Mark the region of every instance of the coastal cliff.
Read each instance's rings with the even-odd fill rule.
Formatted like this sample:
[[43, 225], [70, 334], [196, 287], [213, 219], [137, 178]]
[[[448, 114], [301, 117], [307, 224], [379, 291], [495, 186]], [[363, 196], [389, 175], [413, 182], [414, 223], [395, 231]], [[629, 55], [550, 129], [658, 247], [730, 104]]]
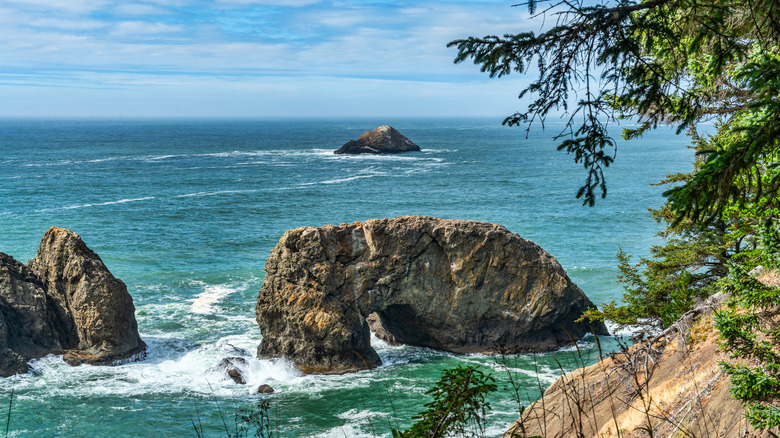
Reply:
[[592, 330], [599, 334], [607, 334], [606, 327], [600, 323], [591, 326], [575, 321], [592, 303], [569, 278], [554, 257], [535, 244], [498, 225], [481, 222], [407, 216], [391, 219], [377, 219], [337, 226], [305, 227], [286, 231], [267, 259], [265, 280], [258, 295], [256, 315], [263, 337], [258, 349], [258, 357], [288, 357], [301, 371], [313, 373], [344, 373], [378, 366], [382, 362], [369, 343], [370, 321], [383, 338], [402, 343], [458, 353], [491, 352], [501, 348], [517, 351], [547, 351], [569, 344]]
[[578, 437], [607, 437], [644, 438], [650, 436], [729, 437], [763, 437], [776, 436], [766, 431], [757, 431], [748, 424], [744, 417], [745, 413], [739, 402], [730, 393], [731, 384], [729, 378], [720, 368], [719, 363], [729, 357], [719, 349], [718, 333], [713, 324], [714, 313], [728, 298], [720, 292], [688, 312], [672, 326], [654, 338], [640, 342], [597, 363], [563, 375], [546, 390], [543, 397], [529, 406], [518, 421], [510, 427], [504, 438], [539, 436], [547, 438]]
[[113, 363], [144, 354], [145, 346], [138, 333], [133, 302], [124, 283], [112, 275], [97, 254], [90, 250], [78, 235], [67, 229], [52, 227], [44, 235], [36, 256], [25, 265], [0, 252], [0, 353], [3, 358], [0, 362], [0, 376], [6, 377], [14, 374], [28, 372], [27, 360], [52, 353], [63, 353], [65, 361], [72, 365], [84, 363], [100, 365]]

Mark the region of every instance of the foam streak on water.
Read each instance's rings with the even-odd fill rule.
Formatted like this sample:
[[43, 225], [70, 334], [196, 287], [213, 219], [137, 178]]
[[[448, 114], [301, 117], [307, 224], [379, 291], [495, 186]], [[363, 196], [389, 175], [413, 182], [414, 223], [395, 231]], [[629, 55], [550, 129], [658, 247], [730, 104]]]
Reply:
[[207, 314], [212, 314], [217, 311], [216, 304], [239, 289], [223, 285], [207, 285], [202, 292], [195, 297], [191, 306], [191, 311], [194, 313]]
[[[274, 426], [287, 437], [387, 437], [391, 428], [408, 426], [427, 400], [425, 393], [444, 369], [460, 365], [479, 365], [498, 379], [500, 391], [491, 397], [488, 436], [498, 437], [518, 414], [507, 387], [509, 372], [521, 386], [523, 397], [533, 398], [560, 373], [560, 365], [567, 369], [598, 358], [595, 341], [549, 354], [512, 356], [505, 364], [488, 355], [459, 356], [421, 348], [389, 345], [373, 337], [372, 342], [384, 364], [375, 370], [340, 376], [304, 376], [287, 362], [254, 357], [261, 337], [253, 312], [266, 258], [286, 229], [413, 214], [499, 223], [554, 254], [570, 276], [597, 304], [619, 298], [623, 291], [615, 284], [617, 247], [639, 256], [646, 255], [658, 228], [646, 211], [661, 204], [663, 188], [648, 186], [670, 173], [689, 170], [690, 153], [684, 139], [665, 132], [620, 145], [621, 154], [607, 172], [610, 195], [594, 208], [583, 208], [574, 196], [585, 175], [542, 132], [503, 128], [498, 120], [196, 121], [0, 121], [4, 151], [0, 164], [0, 250], [22, 261], [32, 258], [46, 229], [62, 225], [76, 231], [126, 285], [134, 300], [140, 332], [149, 347], [146, 360], [112, 367], [67, 366], [58, 355], [33, 360], [34, 373], [0, 380], [0, 407], [14, 389], [14, 408], [10, 436], [115, 437], [160, 436], [193, 436], [192, 418], [198, 414], [207, 436], [225, 435], [219, 412], [231, 415], [239, 407], [253, 407], [260, 396], [252, 393], [261, 383], [273, 386]], [[388, 122], [422, 147], [421, 154], [342, 156], [332, 152], [360, 133]], [[226, 357], [244, 358], [248, 385], [238, 385], [212, 368]], [[617, 346], [607, 338], [600, 343], [606, 351]]]

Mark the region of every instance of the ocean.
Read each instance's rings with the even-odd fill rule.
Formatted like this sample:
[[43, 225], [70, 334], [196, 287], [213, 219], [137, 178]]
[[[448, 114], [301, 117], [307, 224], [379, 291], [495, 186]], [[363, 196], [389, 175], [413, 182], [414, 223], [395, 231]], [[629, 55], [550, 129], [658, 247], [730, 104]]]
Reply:
[[[33, 257], [44, 232], [53, 225], [76, 231], [116, 276], [125, 282], [134, 300], [141, 336], [149, 346], [146, 360], [112, 367], [69, 366], [57, 355], [32, 361], [34, 373], [0, 380], [0, 418], [6, 419], [12, 389], [13, 397], [9, 436], [116, 437], [159, 436], [196, 437], [193, 422], [202, 426], [206, 436], [225, 436], [224, 419], [232, 431], [235, 410], [254, 406], [262, 396], [250, 394], [260, 384], [269, 384], [277, 391], [269, 397], [275, 437], [388, 437], [390, 428], [406, 428], [428, 400], [425, 394], [445, 368], [477, 363], [498, 380], [498, 391], [490, 397], [487, 436], [499, 437], [518, 415], [506, 372], [516, 375], [522, 400], [531, 401], [565, 369], [596, 361], [599, 355], [596, 340], [587, 337], [578, 346], [551, 353], [498, 358], [482, 355], [457, 355], [409, 346], [390, 346], [377, 339], [372, 341], [384, 363], [379, 369], [340, 376], [303, 376], [285, 361], [255, 360], [254, 352], [262, 336], [255, 321], [254, 308], [266, 258], [286, 229], [409, 215], [477, 220], [498, 223], [554, 254], [575, 283], [597, 304], [621, 298], [622, 289], [616, 282], [617, 249], [647, 257], [660, 229], [646, 209], [661, 206], [663, 187], [650, 186], [670, 173], [690, 170], [692, 155], [687, 138], [662, 129], [632, 142], [619, 142], [615, 164], [607, 170], [608, 197], [590, 209], [574, 196], [586, 177], [584, 169], [563, 152], [557, 152], [552, 137], [560, 127], [549, 123], [545, 130], [501, 127], [501, 119], [150, 120], [0, 120], [0, 250], [23, 262]], [[392, 125], [422, 148], [423, 152], [381, 156], [344, 156], [331, 153], [348, 141], [382, 124]], [[239, 385], [208, 370], [223, 358], [238, 355], [251, 360], [248, 385]], [[618, 339], [601, 339], [603, 352], [618, 349]]]

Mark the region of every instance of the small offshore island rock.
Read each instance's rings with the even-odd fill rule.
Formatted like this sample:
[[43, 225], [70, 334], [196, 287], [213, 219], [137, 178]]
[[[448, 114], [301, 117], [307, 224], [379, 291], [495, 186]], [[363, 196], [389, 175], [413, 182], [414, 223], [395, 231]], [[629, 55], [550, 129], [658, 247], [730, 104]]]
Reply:
[[579, 323], [575, 321], [592, 303], [570, 279], [557, 261], [539, 246], [498, 225], [481, 222], [409, 216], [391, 219], [376, 219], [337, 226], [307, 227], [287, 230], [266, 261], [266, 277], [258, 295], [256, 316], [263, 337], [257, 351], [260, 358], [285, 357], [306, 373], [337, 374], [377, 367], [382, 362], [370, 344], [370, 326], [380, 323], [384, 331], [381, 336], [400, 343], [459, 353], [495, 352], [503, 347], [511, 351], [549, 351], [566, 345], [592, 331], [600, 335], [609, 334], [602, 323]]
[[72, 365], [84, 363], [99, 365], [113, 364], [119, 361], [142, 357], [146, 347], [138, 333], [134, 306], [125, 284], [110, 273], [97, 254], [90, 250], [78, 235], [66, 229], [53, 227], [46, 232], [35, 257], [25, 265], [0, 252], [0, 376], [6, 377], [14, 374], [28, 372], [27, 360], [52, 353], [63, 354], [65, 361]]
[[421, 151], [420, 147], [389, 125], [383, 125], [373, 130], [364, 132], [357, 140], [352, 140], [348, 142], [338, 150], [334, 151], [335, 154], [360, 154], [364, 153], [379, 154], [398, 153], [416, 151]]

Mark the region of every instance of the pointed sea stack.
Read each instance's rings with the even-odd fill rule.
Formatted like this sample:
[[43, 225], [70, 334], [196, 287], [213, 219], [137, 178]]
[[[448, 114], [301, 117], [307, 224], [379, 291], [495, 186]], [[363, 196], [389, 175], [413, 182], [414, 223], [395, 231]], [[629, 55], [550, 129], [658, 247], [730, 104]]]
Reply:
[[357, 140], [352, 140], [348, 142], [338, 150], [334, 151], [335, 154], [361, 154], [365, 153], [374, 154], [387, 154], [407, 152], [420, 151], [420, 147], [389, 125], [383, 125], [373, 130], [364, 132]]
[[97, 254], [90, 250], [78, 235], [66, 229], [52, 227], [44, 236], [36, 256], [25, 265], [0, 252], [0, 377], [27, 372], [27, 360], [53, 353], [64, 355], [65, 361], [72, 365], [85, 364], [106, 365], [143, 356], [146, 346], [139, 336], [133, 302], [124, 283], [112, 275]]

